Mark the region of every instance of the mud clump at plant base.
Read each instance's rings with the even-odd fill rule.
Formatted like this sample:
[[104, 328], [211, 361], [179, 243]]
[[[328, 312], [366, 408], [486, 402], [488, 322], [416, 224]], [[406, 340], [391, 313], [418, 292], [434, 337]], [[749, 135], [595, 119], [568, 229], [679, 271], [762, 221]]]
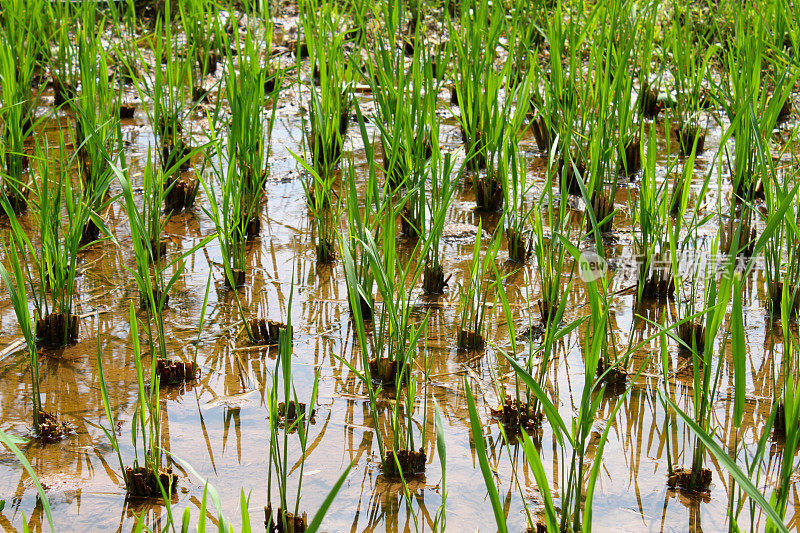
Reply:
[[56, 313], [51, 313], [43, 318], [37, 319], [36, 333], [37, 335], [37, 342], [44, 347], [62, 347], [66, 345], [76, 343], [79, 335], [79, 321], [78, 316], [72, 314]]
[[384, 475], [391, 478], [401, 478], [401, 472], [404, 478], [411, 476], [424, 474], [426, 466], [426, 454], [421, 447], [419, 451], [405, 450], [403, 449], [394, 451], [390, 450], [386, 452], [386, 456], [384, 462]]
[[692, 479], [693, 472], [691, 468], [677, 468], [668, 478], [667, 484], [671, 488], [676, 488], [685, 491], [702, 493], [709, 492], [712, 479], [712, 474], [709, 468], [702, 468], [700, 476], [696, 481]]
[[268, 533], [301, 533], [305, 532], [308, 526], [307, 521], [307, 513], [297, 516], [288, 511], [285, 511], [279, 507], [277, 514], [273, 519], [271, 506], [265, 506], [265, 514], [266, 518], [264, 523]]
[[515, 433], [522, 429], [531, 434], [540, 427], [542, 419], [542, 415], [531, 410], [530, 405], [508, 395], [505, 396], [504, 402], [496, 409], [490, 408], [492, 416], [501, 422], [507, 433]]
[[199, 370], [194, 362], [185, 362], [173, 360], [158, 359], [156, 365], [156, 372], [160, 379], [162, 385], [183, 383], [189, 381], [195, 380], [199, 374]]
[[144, 467], [125, 467], [126, 488], [129, 495], [134, 497], [149, 498], [162, 498], [161, 487], [168, 493], [174, 493], [177, 486], [177, 482], [178, 478], [177, 474], [173, 473], [171, 468], [164, 469], [157, 473]]

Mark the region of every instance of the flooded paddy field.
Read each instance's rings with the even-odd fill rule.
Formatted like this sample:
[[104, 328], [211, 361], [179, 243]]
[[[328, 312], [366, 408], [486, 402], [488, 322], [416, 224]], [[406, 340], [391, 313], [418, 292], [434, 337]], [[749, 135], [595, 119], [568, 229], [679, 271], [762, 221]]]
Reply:
[[0, 301], [0, 523], [6, 531], [178, 530], [188, 509], [190, 529], [366, 531], [450, 530], [487, 531], [659, 531], [796, 530], [799, 429], [797, 346], [800, 277], [797, 123], [800, 30], [792, 3], [679, 5], [656, 2], [313, 2], [261, 5], [204, 0], [97, 4], [12, 0], [2, 6], [1, 65], [3, 297]]

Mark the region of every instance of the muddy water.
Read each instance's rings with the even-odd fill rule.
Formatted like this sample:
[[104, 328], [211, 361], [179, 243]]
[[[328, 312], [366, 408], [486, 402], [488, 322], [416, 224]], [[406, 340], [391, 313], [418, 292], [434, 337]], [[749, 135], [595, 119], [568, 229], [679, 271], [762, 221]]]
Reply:
[[[300, 399], [309, 397], [315, 372], [319, 373], [319, 402], [303, 479], [301, 509], [314, 513], [343, 469], [352, 461], [354, 468], [323, 523], [327, 531], [428, 529], [444, 496], [443, 474], [434, 440], [432, 397], [442, 408], [446, 446], [447, 529], [494, 531], [493, 516], [471, 441], [464, 391], [464, 375], [476, 394], [490, 458], [513, 532], [526, 525], [523, 502], [536, 514], [542, 500], [518, 446], [505, 446], [488, 409], [497, 405], [492, 375], [507, 380], [510, 372], [497, 350], [509, 350], [508, 328], [498, 304], [487, 311], [487, 336], [492, 344], [482, 353], [455, 349], [458, 323], [456, 284], [467, 279], [472, 239], [444, 239], [444, 269], [452, 276], [447, 294], [433, 299], [416, 293], [420, 317], [429, 312], [427, 355], [432, 364], [431, 379], [417, 400], [415, 437], [428, 455], [427, 475], [410, 483], [410, 502], [399, 484], [382, 477], [365, 388], [342, 361], [360, 367], [341, 264], [316, 265], [313, 229], [297, 167], [288, 150], [300, 149], [301, 119], [297, 99], [290, 93], [281, 105], [273, 138], [270, 176], [262, 209], [263, 234], [249, 249], [248, 286], [240, 292], [249, 308], [270, 319], [285, 320], [290, 313], [294, 327], [294, 382]], [[117, 203], [105, 214], [120, 244], [97, 244], [80, 256], [77, 313], [82, 315], [80, 343], [41, 358], [44, 407], [74, 425], [75, 435], [56, 444], [25, 443], [22, 448], [46, 487], [56, 525], [62, 530], [131, 530], [138, 517], [153, 528], [165, 522], [164, 504], [126, 499], [117, 458], [101, 428], [105, 424], [96, 357], [102, 358], [125, 465], [135, 457], [129, 438], [137, 394], [128, 315], [130, 301], [139, 301], [135, 283], [126, 268], [134, 266], [125, 214]], [[272, 349], [248, 349], [231, 295], [222, 287], [219, 246], [213, 243], [185, 259], [185, 270], [172, 291], [166, 318], [169, 346], [174, 356], [186, 360], [196, 356], [203, 374], [195, 384], [162, 389], [163, 447], [186, 462], [221, 493], [223, 513], [238, 527], [240, 490], [249, 497], [250, 520], [259, 530], [265, 502], [269, 434], [264, 389], [271, 381], [277, 353]], [[676, 466], [690, 463], [691, 438], [683, 424], [666, 415], [656, 392], [663, 385], [656, 341], [637, 350], [630, 367], [643, 370], [628, 396], [605, 398], [593, 432], [602, 433], [616, 401], [624, 403], [611, 429], [594, 504], [595, 530], [719, 531], [725, 529], [731, 477], [710, 458], [714, 484], [709, 495], [688, 496], [666, 488], [668, 453]], [[781, 342], [764, 311], [765, 281], [758, 271], [746, 286], [745, 296], [749, 375], [745, 423], [738, 429], [732, 423], [732, 364], [727, 351], [713, 421], [728, 446], [751, 454], [771, 407], [774, 358], [780, 358]], [[25, 520], [35, 530], [46, 524], [33, 484], [10, 453], [0, 453], [0, 498], [7, 501], [0, 520], [3, 529], [20, 531]], [[26, 435], [30, 418], [30, 382], [23, 352], [3, 350], [0, 366], [0, 422], [5, 432]], [[547, 389], [566, 420], [576, 411], [583, 384], [584, 325], [558, 343]], [[498, 260], [510, 274], [505, 283], [518, 331], [537, 318], [538, 281], [535, 265], [510, 265], [503, 250]], [[619, 347], [645, 339], [656, 331], [635, 315], [629, 280], [614, 280], [613, 321]], [[166, 226], [171, 258], [215, 231], [201, 207], [209, 205], [202, 192], [193, 211], [173, 217]], [[123, 126], [136, 183], [141, 184], [141, 158], [153, 141], [142, 112]], [[632, 254], [627, 196], [636, 192], [635, 185], [619, 190], [616, 232], [606, 251], [614, 258]], [[448, 223], [482, 224], [491, 232], [498, 217], [475, 213], [473, 193], [461, 187], [448, 213]], [[691, 375], [673, 345], [667, 390], [683, 409], [691, 407]], [[188, 506], [196, 518], [205, 483], [177, 463], [180, 480], [174, 506], [177, 516]], [[560, 486], [559, 454], [546, 424], [541, 435], [541, 453], [555, 490]], [[10, 304], [0, 302], [0, 351], [21, 337]], [[720, 130], [710, 130], [706, 155], [698, 159], [692, 203], [719, 143]], [[544, 185], [544, 157], [526, 140], [535, 197]], [[588, 314], [588, 298], [577, 280], [567, 307], [568, 320]], [[773, 443], [761, 487], [778, 472], [781, 447]], [[648, 308], [643, 314], [651, 321], [675, 318], [674, 306]], [[711, 211], [726, 201], [726, 191], [713, 189], [702, 200]], [[445, 126], [440, 140], [452, 151], [459, 147], [456, 126]], [[209, 271], [212, 281], [205, 325], [198, 336], [198, 325]], [[364, 151], [352, 129], [350, 152], [362, 166]], [[660, 155], [667, 152], [663, 127], [657, 125]], [[708, 238], [716, 233], [714, 220], [699, 232]], [[659, 157], [659, 175], [664, 178], [668, 161]], [[291, 457], [300, 458], [299, 446], [292, 439]], [[296, 485], [299, 469], [294, 468], [289, 485]], [[793, 498], [790, 523], [797, 525]], [[518, 352], [527, 354], [527, 341], [522, 341]]]

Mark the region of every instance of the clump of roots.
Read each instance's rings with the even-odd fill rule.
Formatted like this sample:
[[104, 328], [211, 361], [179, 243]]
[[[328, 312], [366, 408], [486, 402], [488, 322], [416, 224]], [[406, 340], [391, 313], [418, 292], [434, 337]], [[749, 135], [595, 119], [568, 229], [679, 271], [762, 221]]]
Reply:
[[581, 181], [586, 173], [586, 164], [582, 161], [567, 161], [565, 166], [564, 156], [560, 156], [558, 163], [558, 175], [560, 183], [565, 187], [568, 194], [579, 196], [582, 194], [579, 182]]
[[597, 376], [603, 376], [603, 381], [606, 386], [606, 392], [609, 394], [619, 394], [625, 390], [628, 377], [628, 373], [626, 369], [619, 364], [608, 364], [602, 357], [598, 360], [597, 371]]
[[641, 168], [641, 141], [638, 137], [628, 141], [624, 149], [619, 165], [619, 172], [630, 178], [636, 174]]
[[[769, 297], [768, 304], [773, 316], [782, 316], [782, 305], [784, 281], [770, 281], [768, 285]], [[788, 293], [789, 300], [788, 311], [790, 315], [797, 316], [800, 312], [800, 288], [796, 286], [789, 288]]]
[[199, 374], [199, 369], [194, 362], [186, 362], [159, 358], [156, 363], [156, 373], [159, 377], [160, 383], [165, 385], [174, 384], [178, 384], [193, 380], [197, 378]]
[[677, 333], [678, 337], [683, 343], [679, 345], [679, 349], [683, 351], [690, 351], [696, 349], [698, 353], [703, 353], [705, 346], [705, 327], [701, 322], [695, 321], [688, 321], [681, 324], [677, 327]]
[[665, 258], [664, 254], [659, 253], [654, 256], [652, 262], [648, 265], [644, 263], [639, 267], [643, 270], [648, 269], [647, 273], [643, 272], [639, 279], [640, 289], [640, 293], [642, 300], [655, 301], [661, 301], [674, 296], [675, 288], [671, 262]]
[[447, 286], [449, 278], [445, 280], [443, 268], [440, 264], [435, 264], [433, 265], [428, 262], [426, 262], [423, 272], [423, 289], [426, 294], [433, 295], [443, 294], [445, 285]]
[[541, 413], [537, 413], [532, 410], [530, 405], [508, 395], [506, 395], [503, 403], [496, 409], [490, 409], [492, 416], [500, 421], [507, 433], [515, 433], [522, 429], [529, 433], [533, 432], [540, 427], [542, 419]]
[[38, 415], [38, 421], [39, 427], [34, 436], [39, 440], [46, 443], [51, 443], [56, 442], [66, 437], [74, 432], [72, 425], [64, 421], [59, 422], [57, 418], [54, 414], [39, 410]]
[[271, 320], [255, 318], [248, 321], [249, 333], [252, 342], [256, 344], [267, 345], [278, 344], [280, 332], [287, 330], [287, 325], [283, 323]]
[[696, 153], [701, 153], [704, 149], [704, 145], [706, 133], [704, 129], [696, 125], [687, 124], [680, 126], [675, 126], [674, 131], [678, 141], [680, 155], [685, 156], [690, 155], [696, 139]]
[[495, 171], [489, 171], [484, 174], [480, 172], [476, 173], [473, 183], [475, 191], [476, 205], [477, 210], [481, 211], [492, 212], [499, 210], [502, 205], [503, 199], [503, 192], [501, 184], [498, 179]]
[[712, 474], [710, 469], [702, 468], [700, 472], [695, 474], [693, 469], [689, 468], [676, 468], [668, 477], [668, 487], [675, 488], [688, 492], [709, 492], [712, 479]]
[[510, 260], [519, 263], [524, 263], [530, 254], [532, 243], [525, 233], [515, 228], [511, 227], [506, 230], [508, 250]]
[[37, 319], [36, 328], [37, 341], [39, 345], [47, 347], [61, 347], [78, 342], [79, 324], [78, 315], [54, 312]]
[[479, 350], [483, 348], [485, 344], [483, 336], [480, 332], [460, 329], [458, 333], [457, 340], [457, 344], [459, 348], [468, 349]]
[[386, 386], [398, 386], [405, 382], [409, 377], [411, 370], [411, 366], [407, 363], [403, 364], [394, 359], [386, 357], [373, 358], [369, 361], [370, 377]]
[[246, 278], [244, 269], [231, 269], [231, 274], [232, 280], [225, 274], [224, 281], [225, 287], [229, 289], [235, 289], [241, 287], [245, 285]]
[[125, 479], [126, 489], [129, 496], [147, 498], [162, 498], [161, 487], [163, 487], [164, 491], [174, 493], [177, 485], [177, 474], [173, 473], [171, 468], [163, 469], [157, 473], [149, 468], [139, 466], [125, 467]]
[[[307, 412], [307, 407], [305, 403], [292, 401], [286, 403], [280, 402], [277, 407], [278, 420], [281, 427], [285, 427], [286, 425], [290, 425], [297, 420], [305, 416]], [[312, 408], [308, 414], [308, 418], [313, 422], [316, 412], [316, 410]]]
[[644, 118], [655, 119], [663, 109], [663, 102], [660, 102], [658, 98], [658, 91], [650, 87], [648, 82], [646, 81], [642, 83], [639, 95], [639, 108], [641, 113]]
[[[594, 213], [598, 229], [602, 233], [606, 233], [612, 231], [613, 227], [614, 212], [615, 208], [614, 203], [614, 197], [610, 194], [606, 192], [600, 192], [594, 195], [591, 201], [592, 209]], [[587, 231], [593, 231], [591, 218], [587, 217]]]
[[426, 466], [426, 454], [421, 447], [419, 451], [415, 451], [402, 449], [398, 450], [387, 450], [384, 462], [384, 474], [389, 477], [398, 478], [401, 474], [405, 478], [412, 476], [424, 474]]
[[301, 533], [306, 531], [307, 527], [307, 514], [296, 515], [279, 507], [277, 513], [273, 519], [271, 504], [265, 507], [265, 526], [268, 533]]
[[187, 176], [182, 176], [170, 179], [168, 183], [165, 183], [165, 189], [166, 193], [164, 198], [165, 208], [166, 212], [179, 213], [192, 207], [195, 201], [199, 186], [199, 180], [191, 178]]

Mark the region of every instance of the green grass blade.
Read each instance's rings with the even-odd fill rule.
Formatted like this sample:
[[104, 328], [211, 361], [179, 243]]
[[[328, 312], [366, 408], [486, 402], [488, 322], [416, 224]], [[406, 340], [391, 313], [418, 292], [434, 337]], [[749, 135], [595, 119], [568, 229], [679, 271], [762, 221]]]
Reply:
[[705, 447], [713, 453], [719, 462], [734, 479], [744, 491], [764, 512], [779, 532], [785, 532], [789, 531], [774, 508], [768, 502], [764, 496], [735, 462], [717, 443], [712, 436], [707, 433], [688, 415], [679, 408], [671, 399], [664, 396], [663, 392], [659, 389], [658, 394], [684, 421], [691, 430], [703, 443]]
[[344, 482], [347, 478], [354, 462], [351, 462], [331, 489], [326, 498], [314, 516], [306, 531], [308, 533], [315, 533], [318, 529], [324, 517], [339, 491]]
[[46, 494], [36, 474], [28, 460], [18, 447], [14, 443], [12, 438], [0, 429], [0, 440], [16, 457], [20, 462], [30, 477], [35, 486], [47, 518], [51, 531], [56, 531], [53, 520], [50, 505]]
[[489, 496], [493, 509], [499, 533], [507, 533], [508, 531], [503, 506], [493, 479], [493, 473], [488, 462], [486, 449], [473, 395], [468, 380], [467, 376], [464, 377], [465, 388], [469, 412], [472, 434], [481, 469]]
[[742, 279], [736, 274], [734, 282], [734, 287], [733, 304], [731, 318], [732, 352], [734, 367], [734, 422], [737, 427], [741, 425], [744, 411], [746, 388], [746, 351], [742, 311]]

